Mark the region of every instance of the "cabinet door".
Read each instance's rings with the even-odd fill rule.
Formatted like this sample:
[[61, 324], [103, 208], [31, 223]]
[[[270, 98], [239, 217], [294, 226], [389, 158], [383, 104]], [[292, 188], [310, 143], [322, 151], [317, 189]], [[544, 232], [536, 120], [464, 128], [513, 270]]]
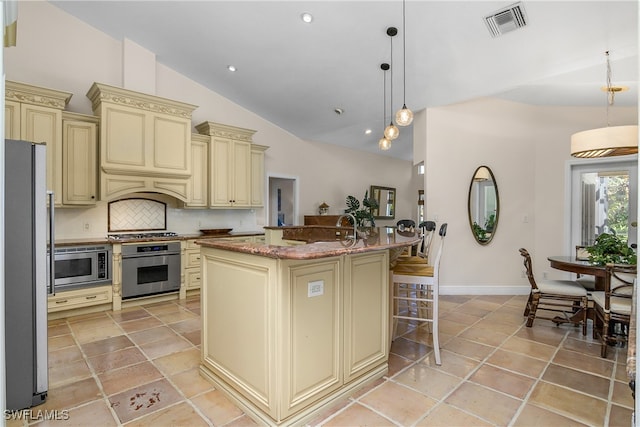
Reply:
[[311, 404], [342, 385], [342, 354], [340, 264], [339, 258], [330, 258], [325, 261], [303, 262], [291, 262], [284, 276], [289, 278], [290, 283], [285, 284], [283, 291], [286, 295], [283, 299], [283, 342], [282, 361], [284, 396], [281, 411], [283, 418]]
[[74, 205], [86, 205], [95, 204], [97, 199], [97, 173], [96, 169], [97, 163], [96, 153], [97, 145], [97, 129], [96, 124], [73, 120], [63, 120], [63, 161], [62, 165], [63, 175], [63, 204]]
[[20, 111], [20, 103], [14, 101], [10, 101], [6, 100], [5, 103], [5, 139], [11, 139], [18, 140], [21, 138], [20, 121], [21, 112]]
[[174, 116], [154, 113], [150, 122], [153, 126], [149, 135], [152, 139], [148, 142], [153, 149], [147, 151], [147, 166], [151, 167], [154, 171], [171, 175], [175, 174], [188, 176], [191, 171], [191, 121], [187, 119], [181, 119]]
[[233, 189], [233, 200], [232, 205], [235, 207], [247, 207], [251, 206], [251, 144], [247, 142], [234, 141], [233, 148], [233, 162], [234, 170], [232, 171]]
[[21, 104], [21, 118], [20, 122], [21, 132], [21, 139], [33, 142], [45, 142], [47, 155], [47, 188], [55, 192], [55, 204], [59, 206], [62, 202], [62, 146], [61, 142], [62, 138], [62, 110], [26, 104]]
[[146, 166], [145, 139], [149, 137], [147, 129], [148, 115], [145, 111], [121, 106], [106, 105], [102, 106], [101, 143], [101, 151], [100, 156], [101, 166], [104, 171], [144, 171]]
[[354, 379], [387, 362], [388, 356], [389, 312], [389, 296], [388, 251], [383, 251], [358, 255], [345, 256], [344, 283], [344, 332], [345, 336], [344, 371], [344, 380], [346, 384]]
[[211, 155], [211, 177], [210, 200], [211, 206], [219, 207], [232, 206], [232, 193], [233, 187], [230, 178], [230, 173], [233, 168], [232, 158], [233, 141], [221, 138], [213, 138], [210, 149]]
[[208, 201], [208, 143], [203, 141], [192, 139], [191, 146], [191, 159], [192, 175], [189, 181], [189, 201], [185, 206], [192, 207], [208, 207]]
[[265, 180], [264, 173], [264, 150], [257, 150], [252, 147], [251, 154], [251, 205], [254, 207], [262, 207], [264, 204]]

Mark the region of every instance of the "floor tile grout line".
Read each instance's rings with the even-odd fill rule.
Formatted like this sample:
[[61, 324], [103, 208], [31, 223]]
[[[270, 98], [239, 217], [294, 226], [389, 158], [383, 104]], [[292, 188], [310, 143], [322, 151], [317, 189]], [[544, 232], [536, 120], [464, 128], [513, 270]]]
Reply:
[[[138, 348], [147, 360], [162, 376], [161, 378], [152, 380], [143, 384], [139, 384], [129, 389], [123, 390], [117, 393], [112, 394], [111, 396], [117, 394], [126, 392], [128, 390], [133, 390], [134, 388], [146, 385], [164, 379], [182, 396], [183, 400], [180, 400], [172, 404], [167, 406], [143, 415], [132, 419], [126, 422], [129, 423], [138, 420], [155, 413], [164, 410], [181, 403], [185, 402], [194, 409], [199, 416], [206, 422], [210, 425], [212, 425], [208, 417], [204, 416], [201, 412], [182, 391], [170, 378], [170, 375], [161, 369], [149, 355], [129, 336], [129, 332], [125, 331], [124, 330], [124, 334], [134, 346]], [[141, 306], [150, 316], [155, 318], [160, 321], [162, 326], [170, 327], [168, 328], [178, 335], [181, 335], [173, 330], [166, 322], [161, 319], [157, 318], [154, 314], [145, 308], [146, 307]], [[169, 356], [167, 355], [178, 353], [174, 352], [159, 357]], [[122, 367], [123, 368], [135, 365], [135, 364]], [[124, 425], [121, 421], [119, 425]], [[189, 342], [194, 348], [193, 343]], [[185, 372], [181, 371], [177, 373]], [[107, 400], [109, 398], [107, 395]]]
[[[557, 346], [553, 354], [549, 359], [543, 369], [541, 369], [540, 373], [535, 381], [531, 386], [522, 403], [510, 421], [508, 426], [511, 427], [521, 414], [527, 404], [531, 404], [529, 400], [534, 391], [538, 385], [542, 380], [542, 378], [549, 367], [562, 346], [562, 344], [566, 341], [569, 331], [565, 331], [564, 335], [562, 339]], [[545, 409], [557, 414], [557, 412], [548, 408], [543, 408]], [[522, 326], [526, 328], [526, 325]]]
[[72, 336], [77, 346], [83, 357], [83, 359], [88, 368], [95, 383], [99, 390], [102, 395], [102, 400], [104, 400], [107, 405], [107, 408], [117, 425], [122, 425], [117, 414], [110, 403], [109, 399], [104, 390], [102, 383], [99, 379], [97, 374], [93, 366], [89, 361], [85, 351], [75, 335], [75, 332], [68, 321], [69, 325], [69, 328]]
[[[89, 368], [105, 400], [110, 411], [119, 425], [123, 425], [112, 406], [110, 396], [132, 390], [137, 387], [143, 386], [160, 380], [164, 378], [175, 388], [177, 392], [181, 394], [185, 401], [189, 401], [177, 386], [169, 380], [169, 375], [167, 374], [155, 364], [153, 359], [130, 337], [128, 332], [119, 324], [122, 323], [117, 321], [107, 312], [107, 317], [112, 320], [132, 344], [132, 346], [137, 348], [143, 355], [146, 359], [162, 376], [161, 378], [152, 380], [144, 383], [139, 384], [129, 389], [120, 391], [111, 395], [107, 395], [103, 388], [102, 384], [87, 356], [76, 337], [73, 336], [83, 356], [85, 362]], [[166, 322], [156, 316], [144, 307], [140, 306], [143, 309], [152, 317], [155, 317], [162, 325], [167, 327], [182, 338], [186, 340], [192, 347], [196, 347], [192, 343], [170, 327]], [[130, 422], [151, 414], [158, 411], [153, 411], [148, 414], [126, 421]], [[118, 369], [123, 369], [138, 364], [134, 363], [129, 365], [119, 367]], [[160, 409], [160, 411], [174, 405], [173, 404], [166, 407]], [[163, 357], [178, 352], [174, 352], [159, 357]], [[190, 401], [190, 406], [195, 407]], [[209, 420], [205, 416], [204, 420]], [[131, 321], [139, 320], [138, 318]], [[199, 413], [200, 416], [204, 415]], [[182, 402], [180, 401], [174, 404]]]

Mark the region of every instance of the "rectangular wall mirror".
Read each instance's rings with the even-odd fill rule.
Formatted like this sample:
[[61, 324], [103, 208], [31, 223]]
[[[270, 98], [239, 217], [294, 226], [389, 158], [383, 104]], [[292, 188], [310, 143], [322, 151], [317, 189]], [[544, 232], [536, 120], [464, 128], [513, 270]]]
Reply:
[[374, 218], [379, 219], [395, 219], [395, 213], [396, 189], [387, 187], [375, 186], [370, 186], [370, 197], [375, 199], [378, 203], [379, 208], [372, 211]]

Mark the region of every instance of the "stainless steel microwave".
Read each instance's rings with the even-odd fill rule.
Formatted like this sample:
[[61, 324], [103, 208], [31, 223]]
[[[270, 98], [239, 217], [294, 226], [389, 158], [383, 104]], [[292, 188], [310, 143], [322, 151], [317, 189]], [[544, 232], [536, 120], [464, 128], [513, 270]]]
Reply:
[[54, 249], [55, 259], [54, 265], [55, 291], [67, 290], [75, 288], [94, 286], [111, 283], [112, 277], [112, 249], [111, 245], [98, 245], [94, 246], [71, 246], [57, 247]]

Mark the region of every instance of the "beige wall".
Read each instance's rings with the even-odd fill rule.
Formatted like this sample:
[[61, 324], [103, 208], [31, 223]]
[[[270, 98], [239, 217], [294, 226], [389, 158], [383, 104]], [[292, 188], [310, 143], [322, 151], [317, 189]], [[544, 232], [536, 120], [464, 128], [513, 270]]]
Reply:
[[[546, 257], [552, 255], [571, 254], [565, 224], [569, 216], [565, 180], [568, 164], [578, 162], [570, 157], [570, 136], [577, 131], [603, 126], [605, 108], [536, 107], [495, 99], [480, 99], [470, 102], [421, 112], [428, 126], [416, 130], [415, 135], [426, 144], [426, 168], [425, 185], [427, 218], [449, 223], [445, 253], [442, 257], [442, 293], [497, 293], [528, 292], [528, 283], [522, 276], [523, 267], [518, 248], [525, 247], [532, 253], [536, 273], [541, 278], [546, 271], [549, 278], [565, 278], [566, 274], [550, 269]], [[492, 242], [485, 247], [476, 243], [470, 230], [467, 211], [468, 191], [473, 172], [480, 165], [490, 166], [496, 179], [500, 200], [500, 213], [499, 224]], [[615, 124], [637, 124], [637, 108], [616, 108], [612, 114], [616, 120]]]

